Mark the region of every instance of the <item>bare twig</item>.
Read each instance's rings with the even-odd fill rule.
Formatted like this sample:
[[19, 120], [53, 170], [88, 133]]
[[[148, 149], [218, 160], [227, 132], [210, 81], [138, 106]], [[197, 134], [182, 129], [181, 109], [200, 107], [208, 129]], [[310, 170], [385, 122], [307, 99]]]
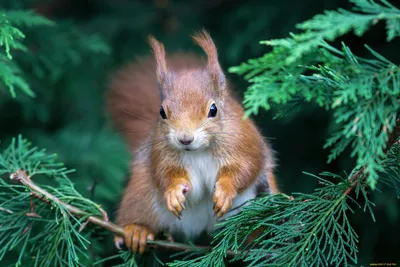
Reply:
[[103, 218], [103, 220], [108, 222], [109, 221], [108, 214], [100, 207], [102, 206], [99, 206], [97, 207], [102, 214]]
[[31, 197], [33, 197], [47, 204], [51, 204], [51, 201], [50, 201], [43, 196], [40, 195], [34, 192], [32, 192], [30, 193]]
[[[68, 210], [72, 214], [79, 217], [87, 217], [87, 221], [106, 229], [120, 236], [124, 237], [124, 232], [122, 228], [117, 225], [99, 218], [95, 216], [91, 216], [86, 212], [76, 207], [62, 201], [58, 198], [40, 187], [33, 182], [25, 171], [21, 170], [17, 170], [16, 172], [10, 175], [10, 179], [17, 181], [26, 186], [34, 193], [33, 195], [39, 199], [47, 203], [50, 201], [54, 202], [62, 206]], [[48, 201], [44, 201], [43, 199], [44, 198]]]
[[348, 180], [351, 184], [351, 186], [343, 193], [346, 195], [347, 195], [352, 191], [359, 181], [359, 179], [364, 173], [364, 167], [361, 168], [351, 176], [348, 179]]

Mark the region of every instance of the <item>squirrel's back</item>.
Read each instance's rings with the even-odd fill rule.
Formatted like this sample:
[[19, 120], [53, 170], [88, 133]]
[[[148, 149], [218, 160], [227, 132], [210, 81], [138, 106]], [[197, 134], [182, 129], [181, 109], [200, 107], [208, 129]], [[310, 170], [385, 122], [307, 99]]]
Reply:
[[[107, 103], [112, 119], [119, 131], [122, 132], [132, 151], [136, 150], [151, 133], [157, 121], [161, 104], [161, 97], [157, 82], [156, 67], [156, 62], [153, 56], [149, 56], [138, 59], [131, 63], [127, 64], [121, 68], [112, 76], [107, 97]], [[190, 53], [176, 53], [170, 55], [167, 60], [169, 68], [174, 71], [200, 68], [204, 66], [205, 62], [200, 56]]]

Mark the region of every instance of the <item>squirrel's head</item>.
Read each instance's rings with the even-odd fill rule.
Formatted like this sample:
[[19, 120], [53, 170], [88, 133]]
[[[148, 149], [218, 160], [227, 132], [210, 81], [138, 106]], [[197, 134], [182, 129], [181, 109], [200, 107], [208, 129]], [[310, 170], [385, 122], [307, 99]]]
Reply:
[[194, 41], [204, 50], [208, 58], [208, 62], [203, 68], [195, 69], [187, 69], [177, 72], [168, 69], [165, 54], [165, 50], [162, 44], [152, 37], [149, 38], [150, 44], [153, 50], [157, 64], [157, 74], [158, 84], [162, 97], [162, 104], [160, 108], [160, 129], [172, 146], [178, 149], [187, 151], [194, 150], [203, 149], [211, 146], [216, 137], [222, 130], [221, 125], [223, 113], [223, 102], [226, 91], [226, 83], [224, 74], [221, 69], [218, 59], [216, 47], [208, 33], [204, 30], [193, 37]]

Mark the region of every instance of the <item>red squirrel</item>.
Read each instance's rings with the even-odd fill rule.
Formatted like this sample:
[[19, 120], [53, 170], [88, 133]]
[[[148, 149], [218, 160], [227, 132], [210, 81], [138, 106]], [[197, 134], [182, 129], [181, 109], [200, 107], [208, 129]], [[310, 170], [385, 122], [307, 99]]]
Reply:
[[152, 240], [158, 232], [180, 233], [189, 238], [199, 235], [204, 231], [211, 232], [218, 218], [237, 213], [238, 209], [230, 210], [256, 197], [259, 192], [275, 193], [279, 191], [273, 171], [275, 163], [272, 150], [252, 121], [244, 118], [244, 111], [240, 104], [231, 96], [230, 87], [219, 64], [216, 47], [209, 34], [204, 30], [193, 37], [194, 41], [203, 49], [208, 59], [206, 63], [197, 55], [186, 53], [176, 53], [166, 57], [164, 46], [152, 36], [148, 38], [155, 58], [144, 58], [124, 67], [113, 76], [108, 96], [108, 104], [111, 115], [118, 128], [122, 130], [133, 154], [132, 173], [117, 214], [117, 223], [123, 227], [125, 232], [125, 240], [120, 237], [115, 237], [116, 247], [124, 243], [134, 252], [144, 253], [147, 240]]

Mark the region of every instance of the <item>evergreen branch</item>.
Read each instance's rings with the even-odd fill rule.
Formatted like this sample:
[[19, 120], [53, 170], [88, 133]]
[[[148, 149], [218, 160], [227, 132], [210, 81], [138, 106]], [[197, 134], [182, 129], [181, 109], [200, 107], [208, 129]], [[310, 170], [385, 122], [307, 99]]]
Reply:
[[[62, 205], [27, 189], [24, 185], [6, 182], [4, 179], [0, 179], [0, 186], [3, 190], [0, 195], [1, 208], [13, 211], [12, 213], [0, 212], [0, 220], [3, 225], [0, 229], [0, 262], [8, 250], [17, 250], [19, 256], [15, 265], [34, 266], [82, 266], [84, 259], [88, 257], [87, 249], [89, 230], [82, 233], [78, 232], [78, 228], [83, 224]], [[84, 207], [88, 214], [93, 215], [101, 214], [96, 204], [85, 199], [74, 189], [72, 183], [65, 177], [68, 172], [62, 164], [55, 162], [55, 155], [49, 155], [43, 150], [38, 150], [20, 136], [16, 139], [13, 139], [10, 145], [0, 155], [0, 176], [13, 173], [17, 170], [22, 169], [29, 173], [31, 177], [35, 176], [38, 180], [51, 177], [58, 187], [44, 186], [45, 190], [62, 201], [74, 202], [75, 206]], [[37, 197], [40, 201], [33, 201]]]
[[[121, 236], [124, 236], [124, 232], [123, 229], [105, 219], [101, 219], [95, 216], [91, 216], [86, 212], [78, 208], [64, 202], [35, 184], [30, 178], [25, 171], [21, 170], [17, 170], [15, 173], [11, 174], [10, 179], [16, 181], [17, 181], [26, 186], [37, 196], [41, 196], [38, 198], [42, 201], [50, 200], [56, 203], [61, 206], [62, 206], [72, 214], [76, 216], [85, 218], [87, 221], [92, 223], [103, 228]], [[103, 210], [102, 213], [106, 213]]]
[[[241, 74], [252, 83], [245, 93], [244, 105], [246, 109], [246, 115], [257, 114], [259, 108], [270, 109], [272, 105], [280, 105], [290, 103], [295, 104], [313, 101], [320, 106], [333, 111], [335, 121], [340, 127], [327, 141], [324, 147], [331, 149], [328, 159], [328, 164], [350, 146], [353, 148], [352, 156], [357, 156], [357, 164], [356, 169], [363, 167], [368, 174], [368, 184], [372, 189], [376, 185], [379, 173], [383, 171], [381, 165], [388, 134], [394, 126], [400, 107], [400, 66], [393, 63], [367, 46], [366, 47], [372, 55], [372, 59], [362, 58], [354, 55], [346, 45], [342, 44], [342, 51], [338, 50], [321, 39], [318, 43], [319, 50], [313, 49], [297, 58], [294, 64], [287, 64], [284, 59], [290, 58], [295, 48], [303, 45], [293, 38], [283, 41], [280, 46], [274, 47], [273, 51], [258, 59], [251, 60], [237, 67], [231, 68], [230, 71]], [[381, 6], [375, 6], [371, 0], [368, 5], [361, 5], [367, 0], [358, 0], [358, 5], [363, 7], [364, 12], [371, 12], [373, 6], [377, 11]], [[397, 9], [385, 4], [386, 9], [393, 10], [394, 14], [400, 13]]]
[[397, 140], [394, 141], [393, 145], [389, 148], [387, 152], [387, 156], [382, 163], [384, 170], [383, 174], [380, 179], [380, 182], [389, 186], [393, 191], [398, 198], [400, 198], [400, 141], [400, 132], [397, 136]]
[[31, 27], [34, 26], [49, 26], [53, 25], [53, 22], [29, 10], [0, 10], [0, 46], [4, 46], [6, 54], [9, 60], [13, 58], [10, 52], [11, 48], [26, 51], [26, 47], [18, 40], [24, 39], [25, 37], [24, 33], [18, 28], [14, 26], [20, 27], [25, 26]]
[[387, 40], [389, 41], [400, 35], [400, 10], [395, 7], [384, 0], [379, 4], [372, 0], [350, 0], [355, 4], [354, 11], [358, 11], [359, 13], [349, 11], [342, 9], [335, 11], [327, 11], [323, 14], [316, 15], [311, 19], [297, 25], [297, 28], [305, 32], [297, 34], [292, 34], [291, 38], [266, 41], [260, 42], [272, 46], [278, 46], [291, 47], [290, 55], [286, 59], [285, 63], [290, 64], [294, 63], [304, 55], [309, 53], [317, 48], [324, 41], [332, 41], [341, 36], [353, 30], [357, 36], [361, 36], [373, 25], [382, 20], [387, 21]]
[[43, 17], [36, 14], [32, 11], [28, 10], [0, 10], [0, 46], [4, 47], [5, 51], [5, 55], [0, 54], [0, 81], [9, 88], [10, 93], [14, 98], [16, 95], [15, 88], [18, 88], [28, 95], [32, 97], [35, 95], [26, 81], [22, 77], [20, 69], [15, 63], [11, 61], [12, 57], [11, 52], [12, 49], [27, 52], [27, 47], [20, 41], [25, 38], [25, 34], [21, 31], [20, 27], [48, 26], [53, 25], [53, 22]]
[[[43, 27], [35, 34], [29, 34], [31, 28], [43, 26], [53, 26], [54, 22], [29, 10], [0, 10], [0, 46], [4, 47], [5, 53], [3, 56], [0, 52], [0, 82], [7, 87], [12, 97], [16, 97], [16, 88], [30, 96], [36, 96], [25, 79], [30, 78], [36, 78], [40, 79], [39, 84], [46, 83], [45, 79], [49, 79], [52, 83], [56, 82], [67, 73], [72, 72], [71, 66], [76, 66], [82, 63], [85, 59], [103, 59], [97, 54], [108, 54], [110, 50], [109, 46], [105, 43], [99, 35], [91, 33], [85, 33], [70, 23], [58, 23], [56, 29], [53, 27]], [[29, 67], [29, 70], [23, 76], [18, 65]], [[21, 53], [14, 55], [13, 50], [19, 50], [25, 52], [21, 57]], [[87, 54], [95, 54], [95, 57], [86, 57]], [[28, 34], [30, 40], [25, 40], [25, 34]], [[15, 55], [17, 60], [12, 60]], [[53, 38], [46, 38], [51, 35]], [[40, 90], [41, 86], [37, 89]]]
[[42, 16], [38, 14], [32, 10], [3, 10], [3, 11], [6, 17], [10, 24], [20, 27], [46, 26], [53, 26], [56, 24], [55, 23], [47, 18]]
[[18, 65], [14, 62], [10, 60], [4, 55], [0, 54], [0, 82], [4, 84], [8, 89], [11, 95], [14, 97], [16, 96], [16, 89], [18, 88], [26, 94], [31, 97], [35, 96], [34, 92], [31, 89], [29, 85], [22, 77], [22, 72]]
[[[310, 195], [306, 194], [295, 194], [294, 198], [279, 195], [275, 195], [259, 198], [251, 201], [249, 205], [243, 208], [239, 214], [229, 217], [219, 225], [222, 229], [214, 238], [215, 250], [210, 253], [192, 260], [176, 261], [168, 265], [173, 267], [194, 266], [224, 266], [224, 252], [228, 249], [245, 249], [245, 253], [238, 254], [233, 260], [244, 260], [250, 266], [266, 265], [271, 266], [316, 266], [326, 266], [329, 262], [338, 266], [342, 264], [347, 265], [347, 258], [355, 259], [357, 236], [353, 229], [348, 225], [348, 221], [344, 211], [349, 208], [346, 202], [349, 186], [346, 182], [336, 185], [324, 180], [327, 186]], [[264, 229], [250, 244], [243, 243], [255, 230]]]
[[[26, 172], [22, 170], [18, 170], [10, 175], [10, 179], [18, 182], [25, 186], [31, 190], [31, 195], [43, 202], [47, 204], [54, 202], [63, 207], [78, 218], [84, 218], [88, 222], [107, 230], [113, 233], [122, 237], [125, 237], [124, 230], [119, 226], [109, 221], [107, 214], [103, 211], [104, 219], [94, 216], [93, 216], [83, 210], [62, 201], [58, 198], [45, 190], [34, 183]], [[162, 248], [170, 250], [179, 251], [194, 250], [200, 250], [205, 252], [213, 250], [213, 247], [207, 246], [196, 246], [185, 244], [173, 242], [169, 242], [158, 240], [153, 241], [148, 241], [148, 246], [151, 248]], [[227, 251], [227, 256], [233, 257], [235, 253], [231, 251]], [[5, 211], [9, 213], [13, 212], [3, 208], [0, 208], [0, 211]]]

